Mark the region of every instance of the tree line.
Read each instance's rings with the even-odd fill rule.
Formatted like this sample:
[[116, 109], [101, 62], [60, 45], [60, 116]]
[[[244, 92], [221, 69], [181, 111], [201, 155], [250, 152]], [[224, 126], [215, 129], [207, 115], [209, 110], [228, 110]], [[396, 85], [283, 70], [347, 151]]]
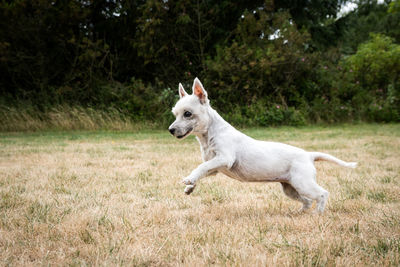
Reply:
[[111, 107], [136, 120], [156, 120], [165, 124], [171, 119], [170, 108], [176, 100], [178, 83], [182, 82], [187, 89], [195, 77], [199, 77], [208, 91], [213, 105], [230, 120], [237, 124], [250, 125], [270, 125], [289, 124], [298, 125], [315, 122], [370, 121], [400, 121], [400, 0], [380, 2], [369, 0], [356, 1], [358, 8], [345, 15], [337, 15], [347, 0], [296, 1], [290, 0], [272, 1], [159, 0], [92, 0], [59, 1], [37, 0], [2, 0], [0, 6], [0, 106], [32, 106], [43, 112], [58, 105], [81, 106], [104, 110]]

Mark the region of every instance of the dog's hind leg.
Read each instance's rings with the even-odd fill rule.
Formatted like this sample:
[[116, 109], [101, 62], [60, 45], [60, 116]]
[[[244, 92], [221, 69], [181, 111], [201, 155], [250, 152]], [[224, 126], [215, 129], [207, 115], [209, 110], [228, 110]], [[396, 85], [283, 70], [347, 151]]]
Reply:
[[281, 182], [282, 188], [284, 193], [291, 199], [299, 201], [303, 203], [303, 208], [299, 211], [302, 212], [306, 211], [311, 208], [312, 204], [312, 200], [310, 199], [300, 195], [290, 184], [283, 182]]
[[291, 171], [291, 176], [290, 183], [293, 188], [297, 191], [300, 196], [313, 200], [317, 201], [317, 210], [319, 213], [323, 213], [325, 207], [329, 196], [329, 192], [317, 184], [315, 179], [316, 173], [315, 168], [313, 164], [303, 164], [295, 168]]

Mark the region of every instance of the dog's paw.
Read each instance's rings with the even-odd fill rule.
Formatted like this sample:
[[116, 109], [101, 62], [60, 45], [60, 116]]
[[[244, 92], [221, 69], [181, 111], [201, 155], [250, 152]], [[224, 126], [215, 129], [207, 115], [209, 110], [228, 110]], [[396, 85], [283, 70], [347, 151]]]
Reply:
[[191, 179], [187, 177], [188, 178], [183, 179], [182, 182], [183, 184], [188, 185], [194, 185], [194, 181], [191, 180], [193, 179]]
[[188, 195], [192, 193], [196, 185], [187, 185], [184, 191], [186, 195], [187, 194]]

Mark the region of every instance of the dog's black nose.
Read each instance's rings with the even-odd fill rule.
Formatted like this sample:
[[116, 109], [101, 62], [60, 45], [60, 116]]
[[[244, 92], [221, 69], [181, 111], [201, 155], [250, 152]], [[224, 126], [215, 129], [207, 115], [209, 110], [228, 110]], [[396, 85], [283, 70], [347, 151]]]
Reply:
[[175, 128], [170, 128], [169, 131], [173, 136], [175, 132]]

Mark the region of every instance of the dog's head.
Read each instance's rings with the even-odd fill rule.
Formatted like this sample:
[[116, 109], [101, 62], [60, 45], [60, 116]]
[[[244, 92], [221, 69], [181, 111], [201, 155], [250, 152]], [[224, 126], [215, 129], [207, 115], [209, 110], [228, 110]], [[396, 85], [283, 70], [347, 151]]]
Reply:
[[179, 93], [180, 99], [173, 108], [172, 111], [176, 118], [176, 120], [170, 125], [169, 130], [171, 134], [180, 139], [185, 137], [192, 133], [202, 133], [206, 132], [208, 128], [209, 116], [208, 110], [209, 106], [209, 102], [206, 91], [198, 78], [195, 78], [192, 89], [193, 91], [192, 95], [187, 94], [182, 85], [183, 84], [179, 84]]

